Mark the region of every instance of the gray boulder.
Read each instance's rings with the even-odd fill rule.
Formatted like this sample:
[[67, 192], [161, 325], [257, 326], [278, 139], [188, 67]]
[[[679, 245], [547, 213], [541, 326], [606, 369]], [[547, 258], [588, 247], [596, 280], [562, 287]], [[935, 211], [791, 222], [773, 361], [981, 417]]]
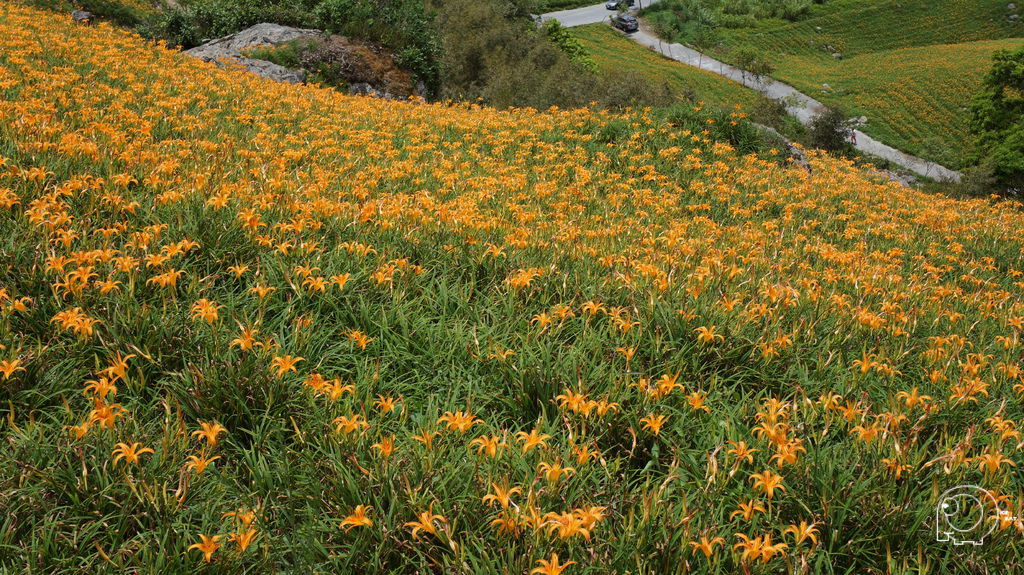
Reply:
[[75, 10], [71, 12], [71, 17], [73, 21], [79, 24], [89, 24], [93, 21], [93, 16], [90, 12], [82, 10]]
[[[346, 86], [346, 92], [351, 95], [360, 95], [376, 97], [388, 100], [405, 100], [401, 96], [392, 94], [385, 89], [382, 89], [365, 82], [355, 82]], [[413, 95], [417, 98], [425, 100], [427, 94], [425, 84], [421, 81], [417, 81]]]
[[917, 178], [913, 174], [901, 171], [888, 170], [875, 168], [868, 172], [874, 175], [880, 176], [908, 188], [915, 188], [919, 182]]
[[240, 65], [254, 74], [277, 81], [292, 83], [299, 83], [305, 81], [305, 74], [267, 61], [244, 57], [242, 53], [260, 46], [275, 45], [303, 38], [323, 38], [327, 35], [319, 30], [301, 29], [267, 23], [261, 23], [234, 34], [209, 41], [184, 53], [221, 66], [231, 67]]
[[262, 77], [281, 82], [296, 84], [304, 82], [306, 78], [306, 74], [302, 71], [293, 70], [274, 63], [262, 60], [245, 58], [237, 58], [238, 62], [244, 66], [249, 71]]
[[377, 88], [368, 83], [361, 82], [349, 84], [346, 91], [352, 95], [362, 95], [373, 96], [389, 100], [394, 99], [394, 96], [388, 92]]

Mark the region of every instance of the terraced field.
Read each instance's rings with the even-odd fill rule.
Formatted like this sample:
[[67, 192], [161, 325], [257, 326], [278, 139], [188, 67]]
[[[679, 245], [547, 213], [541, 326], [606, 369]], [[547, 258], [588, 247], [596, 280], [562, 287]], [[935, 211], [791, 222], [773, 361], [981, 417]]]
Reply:
[[595, 24], [571, 29], [574, 35], [581, 40], [592, 57], [606, 73], [613, 73], [617, 70], [636, 70], [657, 82], [666, 82], [679, 94], [691, 93], [699, 100], [710, 106], [723, 109], [748, 108], [756, 101], [758, 96], [756, 92], [715, 74], [676, 62], [633, 42], [606, 24]]
[[779, 54], [811, 56], [827, 59], [831, 55], [821, 48], [829, 44], [846, 57], [911, 47], [941, 44], [953, 44], [1005, 38], [1020, 37], [1024, 32], [1024, 24], [1015, 24], [1007, 19], [1006, 3], [987, 0], [914, 0], [897, 2], [892, 0], [832, 0], [824, 4], [814, 6], [810, 17], [795, 23], [777, 21], [763, 23], [760, 27], [722, 31], [727, 43], [752, 45], [771, 55]]
[[893, 50], [861, 55], [838, 62], [796, 57], [785, 59], [780, 63], [777, 75], [788, 83], [828, 105], [839, 105], [852, 116], [865, 115], [871, 119], [863, 131], [895, 147], [955, 168], [963, 163], [961, 144], [970, 140], [968, 104], [980, 86], [994, 50], [1019, 48], [1021, 40], [1006, 39]]
[[[766, 54], [777, 70], [773, 75], [825, 103], [844, 107], [851, 115], [866, 115], [870, 120], [864, 131], [888, 144], [953, 168], [963, 166], [965, 143], [969, 141], [967, 107], [991, 61], [991, 54], [995, 49], [1019, 47], [1024, 25], [1009, 21], [1005, 3], [974, 0], [952, 0], [893, 2], [886, 0], [836, 0], [815, 8], [812, 17], [797, 23], [766, 23], [755, 29], [723, 30], [726, 45], [732, 48], [749, 45]], [[842, 61], [831, 56], [834, 51], [842, 54]], [[833, 89], [823, 91], [822, 84], [827, 84]], [[717, 54], [729, 60], [727, 51]]]

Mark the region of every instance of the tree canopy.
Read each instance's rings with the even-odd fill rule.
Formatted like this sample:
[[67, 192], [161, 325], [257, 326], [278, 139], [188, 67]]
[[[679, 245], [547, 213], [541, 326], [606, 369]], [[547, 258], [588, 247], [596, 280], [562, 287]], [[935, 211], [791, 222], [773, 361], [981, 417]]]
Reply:
[[975, 97], [972, 104], [972, 127], [977, 135], [976, 148], [976, 159], [979, 164], [990, 167], [998, 182], [1017, 194], [1024, 186], [1024, 47], [1016, 51], [1000, 50], [993, 55], [993, 66], [986, 76], [981, 90]]

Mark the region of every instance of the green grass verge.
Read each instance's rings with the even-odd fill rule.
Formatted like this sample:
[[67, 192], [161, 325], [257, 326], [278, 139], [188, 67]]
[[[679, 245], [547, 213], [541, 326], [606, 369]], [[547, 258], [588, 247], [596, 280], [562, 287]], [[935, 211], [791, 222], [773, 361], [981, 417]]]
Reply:
[[748, 110], [758, 99], [758, 93], [717, 75], [677, 62], [634, 42], [605, 24], [595, 24], [572, 29], [573, 33], [579, 38], [594, 60], [605, 73], [614, 73], [618, 70], [635, 70], [656, 81], [665, 81], [679, 94], [691, 94], [696, 101], [723, 109], [731, 109], [737, 106]]

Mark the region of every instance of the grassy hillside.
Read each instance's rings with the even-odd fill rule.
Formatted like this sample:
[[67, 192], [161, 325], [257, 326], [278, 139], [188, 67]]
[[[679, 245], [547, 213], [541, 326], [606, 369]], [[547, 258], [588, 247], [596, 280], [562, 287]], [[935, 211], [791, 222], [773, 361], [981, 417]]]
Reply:
[[[1009, 21], [1006, 3], [981, 0], [892, 1], [888, 0], [834, 0], [814, 7], [811, 16], [799, 22], [762, 22], [758, 27], [721, 31], [724, 44], [731, 48], [749, 45], [767, 56], [777, 70], [774, 76], [829, 104], [842, 106], [853, 115], [866, 115], [871, 121], [863, 130], [893, 146], [954, 167], [963, 166], [968, 119], [964, 110], [978, 88], [995, 49], [1019, 47], [1024, 32], [1024, 24]], [[843, 54], [840, 62], [831, 56], [833, 50]], [[835, 90], [821, 93], [823, 83]]]
[[763, 49], [766, 54], [784, 53], [788, 55], [829, 58], [821, 46], [830, 45], [847, 57], [909, 47], [962, 43], [1024, 36], [1024, 24], [1008, 21], [1007, 3], [984, 0], [914, 0], [904, 1], [882, 0], [831, 0], [823, 4], [815, 4], [810, 15], [798, 22], [763, 21], [756, 27], [723, 31], [724, 38], [734, 42], [741, 41]]
[[1017, 49], [1024, 41], [1015, 38], [899, 49], [859, 55], [838, 62], [820, 58], [786, 58], [780, 62], [777, 76], [828, 105], [839, 105], [851, 116], [866, 115], [870, 120], [864, 131], [897, 148], [928, 157], [946, 165], [959, 166], [964, 162], [965, 143], [972, 142], [967, 107], [980, 86], [996, 49]]
[[[863, 130], [891, 145], [955, 168], [963, 167], [970, 137], [965, 109], [978, 88], [995, 49], [1017, 47], [1024, 36], [1024, 24], [1010, 21], [1006, 3], [977, 0], [951, 0], [896, 2], [889, 0], [834, 0], [812, 6], [808, 15], [796, 22], [773, 19], [750, 19], [751, 26], [732, 28], [726, 25], [702, 24], [689, 11], [676, 6], [676, 0], [666, 0], [647, 11], [653, 25], [667, 29], [674, 20], [687, 19], [687, 24], [673, 27], [681, 31], [677, 41], [707, 43], [712, 36], [722, 46], [711, 53], [728, 61], [735, 51], [747, 46], [766, 56], [776, 69], [773, 75], [831, 106], [841, 106], [852, 116], [868, 116], [870, 123]], [[832, 57], [833, 52], [842, 53], [842, 61]], [[833, 90], [822, 89], [827, 83]]]
[[826, 573], [1013, 572], [1021, 567], [1020, 524], [1005, 520], [981, 547], [936, 542], [935, 509], [944, 490], [967, 482], [991, 489], [1006, 510], [1022, 516], [1022, 483], [1010, 466], [1019, 457], [1024, 316], [1024, 217], [1019, 203], [937, 198], [887, 183], [832, 158], [812, 156], [813, 176], [710, 139], [721, 120], [708, 116], [674, 129], [641, 111], [621, 116], [582, 110], [510, 110], [381, 101], [220, 70], [106, 26], [76, 27], [68, 19], [0, 1], [0, 507], [0, 571], [18, 573], [559, 573], [641, 573]]
[[601, 69], [608, 73], [624, 70], [637, 70], [655, 82], [666, 82], [679, 94], [692, 94], [697, 100], [718, 108], [729, 109], [739, 106], [747, 109], [757, 100], [757, 93], [715, 74], [675, 62], [632, 41], [606, 24], [596, 24], [573, 29], [573, 34], [582, 41], [588, 52]]

